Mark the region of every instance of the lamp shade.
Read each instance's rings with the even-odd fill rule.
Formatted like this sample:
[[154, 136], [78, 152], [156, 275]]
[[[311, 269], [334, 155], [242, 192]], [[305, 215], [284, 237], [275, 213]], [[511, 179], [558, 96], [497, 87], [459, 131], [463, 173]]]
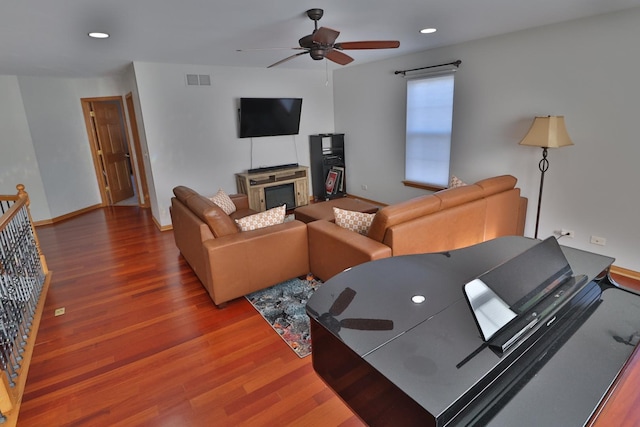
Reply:
[[528, 132], [519, 144], [521, 145], [532, 146], [547, 148], [556, 148], [573, 145], [573, 144], [567, 132], [564, 120], [564, 116], [547, 116], [543, 117], [535, 117], [535, 118]]

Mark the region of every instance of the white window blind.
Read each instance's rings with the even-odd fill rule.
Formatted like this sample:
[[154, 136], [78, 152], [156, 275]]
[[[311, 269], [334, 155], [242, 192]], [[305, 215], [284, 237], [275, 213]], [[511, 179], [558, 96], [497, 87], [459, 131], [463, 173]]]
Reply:
[[407, 80], [407, 101], [405, 169], [405, 180], [423, 184], [447, 187], [449, 180], [450, 153], [453, 111], [454, 72]]

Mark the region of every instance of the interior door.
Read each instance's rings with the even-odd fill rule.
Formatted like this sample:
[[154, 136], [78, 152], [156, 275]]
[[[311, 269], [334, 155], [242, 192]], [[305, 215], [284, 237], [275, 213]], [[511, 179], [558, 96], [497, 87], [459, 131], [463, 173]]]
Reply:
[[91, 102], [99, 154], [102, 162], [111, 205], [134, 196], [134, 191], [131, 177], [132, 173], [125, 131], [122, 118], [122, 113], [118, 102]]

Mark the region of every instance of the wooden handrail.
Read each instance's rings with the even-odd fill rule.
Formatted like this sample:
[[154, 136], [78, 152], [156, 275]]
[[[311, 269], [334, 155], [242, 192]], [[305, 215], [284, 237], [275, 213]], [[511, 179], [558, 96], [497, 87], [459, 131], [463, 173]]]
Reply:
[[[23, 199], [16, 197], [13, 204], [9, 208], [0, 218], [0, 230], [4, 229], [11, 220], [15, 217], [16, 213], [20, 210], [26, 205], [27, 201]], [[0, 196], [0, 200], [7, 201], [6, 196]]]
[[[13, 202], [13, 204], [0, 219], [0, 230], [2, 230], [15, 214], [19, 210], [25, 205], [29, 208], [30, 204], [29, 196], [23, 184], [17, 184], [16, 187], [17, 191], [17, 195], [0, 195], [0, 202]], [[28, 215], [39, 256], [45, 274], [49, 271], [46, 263], [46, 259], [41, 251], [40, 242], [35, 229], [33, 220], [29, 209], [27, 209]]]

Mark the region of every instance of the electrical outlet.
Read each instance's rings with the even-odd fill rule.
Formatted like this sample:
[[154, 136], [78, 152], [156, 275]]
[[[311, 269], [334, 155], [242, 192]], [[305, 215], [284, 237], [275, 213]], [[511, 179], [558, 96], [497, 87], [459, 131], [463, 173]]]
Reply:
[[563, 236], [569, 237], [570, 238], [574, 238], [575, 236], [574, 232], [573, 230], [561, 229], [560, 231], [560, 235]]
[[55, 317], [60, 316], [65, 314], [65, 308], [63, 307], [61, 308], [59, 308], [55, 309], [54, 314]]
[[590, 239], [590, 243], [597, 245], [604, 246], [606, 245], [606, 238], [602, 237], [594, 236], [592, 235]]
[[362, 184], [361, 187], [362, 190], [366, 191], [368, 190], [368, 186], [366, 184]]

